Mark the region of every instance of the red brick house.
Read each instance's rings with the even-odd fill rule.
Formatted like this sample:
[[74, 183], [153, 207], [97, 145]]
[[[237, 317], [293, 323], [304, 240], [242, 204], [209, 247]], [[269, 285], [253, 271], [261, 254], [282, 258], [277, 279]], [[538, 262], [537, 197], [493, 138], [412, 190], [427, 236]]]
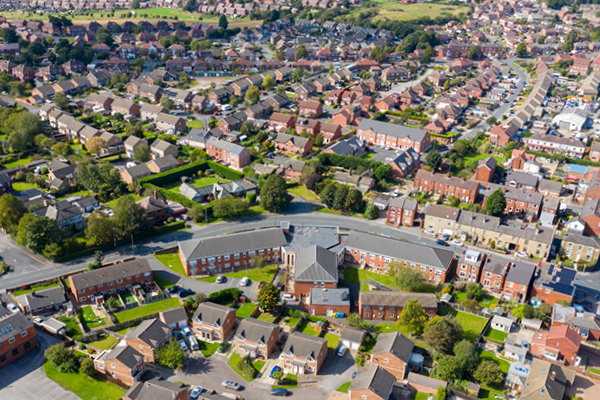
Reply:
[[32, 351], [38, 348], [38, 343], [36, 330], [31, 321], [20, 312], [13, 313], [0, 303], [0, 368], [5, 366], [23, 357]]
[[581, 344], [582, 337], [576, 331], [565, 325], [561, 326], [552, 326], [548, 332], [536, 332], [531, 342], [531, 351], [534, 355], [563, 363], [567, 366], [578, 366], [580, 361], [578, 354]]
[[142, 323], [132, 330], [128, 330], [125, 337], [125, 341], [127, 345], [132, 347], [138, 352], [142, 354], [145, 362], [154, 363], [156, 362], [155, 351], [171, 340], [172, 335], [171, 328], [158, 319], [151, 319], [140, 322]]
[[192, 326], [196, 336], [204, 341], [213, 342], [224, 342], [230, 335], [236, 323], [236, 310], [232, 308], [210, 302], [200, 303], [192, 319]]
[[210, 137], [206, 144], [206, 148], [207, 154], [211, 156], [214, 159], [222, 162], [225, 164], [238, 169], [241, 169], [250, 164], [250, 151], [246, 148], [236, 144]]
[[387, 400], [389, 399], [393, 389], [395, 381], [395, 376], [380, 366], [371, 365], [366, 367], [359, 368], [359, 369], [349, 388], [349, 400]]
[[249, 355], [252, 360], [256, 358], [266, 360], [275, 349], [279, 336], [279, 325], [270, 323], [253, 318], [246, 318], [241, 321], [236, 331], [235, 338], [235, 351], [239, 354], [243, 356]]
[[418, 153], [422, 153], [430, 147], [431, 143], [431, 136], [426, 130], [412, 128], [401, 125], [397, 125], [374, 120], [365, 119], [361, 120], [360, 124], [357, 131], [357, 136], [366, 142], [377, 145], [390, 147], [396, 149], [405, 149], [412, 148]]
[[[531, 298], [536, 297], [540, 299], [544, 302], [553, 305], [560, 301], [564, 301], [571, 304], [575, 293], [575, 288], [573, 284], [576, 274], [575, 270], [568, 268], [564, 268], [558, 265], [543, 262], [539, 269], [539, 274], [535, 279], [531, 288]], [[553, 325], [559, 321], [558, 316], [557, 319], [553, 319]], [[565, 323], [566, 319], [560, 322]]]
[[323, 113], [323, 108], [322, 104], [318, 101], [314, 100], [310, 100], [306, 101], [301, 101], [298, 106], [299, 115], [312, 118], [315, 118], [319, 116]]
[[279, 131], [284, 130], [295, 127], [295, 116], [276, 112], [271, 115], [269, 125]]
[[298, 332], [293, 332], [288, 338], [282, 353], [284, 362], [284, 369], [290, 373], [297, 374], [317, 374], [324, 363], [328, 351], [327, 346], [328, 340], [323, 338], [310, 335]]
[[358, 309], [363, 320], [375, 320], [396, 322], [400, 316], [403, 308], [408, 300], [416, 299], [424, 309], [429, 318], [433, 318], [436, 314], [437, 310], [437, 300], [433, 294], [429, 293], [384, 292], [370, 291], [360, 291], [359, 304]]
[[372, 357], [372, 365], [381, 367], [395, 376], [399, 380], [403, 380], [408, 371], [409, 360], [415, 344], [409, 339], [397, 332], [392, 332], [379, 335], [371, 353]]
[[[127, 391], [123, 396], [123, 400], [146, 400], [154, 398], [176, 400], [188, 400], [189, 396], [189, 386], [178, 384], [162, 379], [162, 377], [156, 377], [152, 379], [142, 382], [138, 382]], [[209, 400], [213, 400], [212, 396]]]
[[523, 303], [527, 300], [529, 292], [535, 273], [536, 268], [533, 264], [518, 262], [514, 262], [509, 270], [504, 282], [503, 297], [515, 301]]
[[399, 227], [400, 225], [413, 227], [415, 218], [418, 211], [418, 203], [413, 199], [393, 198], [390, 202], [387, 212], [387, 223]]
[[469, 181], [459, 178], [451, 177], [441, 174], [432, 173], [426, 170], [420, 169], [415, 176], [415, 182], [414, 186], [419, 192], [424, 193], [429, 191], [438, 196], [448, 197], [453, 195], [459, 198], [462, 203], [474, 203], [476, 200], [479, 193], [479, 184], [473, 181]]
[[283, 133], [279, 133], [274, 140], [275, 149], [289, 155], [300, 155], [304, 156], [310, 153], [312, 150], [313, 143], [310, 139], [297, 136], [294, 136]]
[[497, 160], [491, 156], [484, 160], [480, 160], [476, 172], [476, 176], [475, 180], [482, 182], [490, 182], [494, 176], [496, 170]]
[[94, 361], [94, 367], [98, 373], [113, 382], [116, 380], [129, 387], [140, 381], [142, 376], [146, 370], [144, 362], [144, 356], [139, 352], [130, 346], [117, 346], [114, 349], [102, 352]]
[[321, 131], [321, 123], [319, 120], [311, 119], [305, 119], [301, 118], [296, 121], [295, 131], [296, 130], [297, 135], [301, 135], [305, 132], [315, 138]]
[[496, 292], [502, 292], [504, 287], [504, 282], [509, 269], [512, 265], [512, 263], [490, 257], [488, 257], [485, 261], [482, 268], [479, 282], [485, 290]]
[[323, 143], [328, 144], [333, 142], [341, 137], [342, 133], [342, 129], [340, 125], [332, 123], [325, 123], [321, 128], [321, 132], [323, 136]]
[[501, 147], [507, 146], [509, 142], [514, 140], [513, 137], [517, 134], [517, 129], [512, 125], [494, 125], [489, 133], [490, 142], [496, 146]]

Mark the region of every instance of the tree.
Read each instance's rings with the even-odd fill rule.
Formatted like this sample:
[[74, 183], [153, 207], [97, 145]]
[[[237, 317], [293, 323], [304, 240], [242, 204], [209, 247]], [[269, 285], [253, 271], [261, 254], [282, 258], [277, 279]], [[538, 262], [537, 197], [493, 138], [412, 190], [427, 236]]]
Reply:
[[33, 146], [35, 137], [39, 134], [43, 132], [43, 125], [39, 115], [26, 111], [10, 113], [3, 126], [9, 131], [8, 141], [10, 148], [13, 152], [21, 152]]
[[228, 25], [228, 21], [226, 16], [222, 14], [219, 20], [219, 27], [224, 30], [227, 29]]
[[300, 44], [297, 49], [295, 56], [295, 57], [298, 61], [300, 59], [307, 58], [308, 57], [308, 53], [304, 45], [305, 44]]
[[248, 88], [245, 95], [245, 98], [253, 104], [256, 104], [260, 99], [260, 91], [257, 87], [253, 85]]
[[528, 51], [525, 42], [521, 42], [517, 47], [515, 51], [515, 55], [520, 58], [526, 58], [528, 55]]
[[364, 323], [359, 313], [350, 313], [346, 319], [346, 324], [351, 327], [356, 328], [362, 328], [364, 324]]
[[106, 149], [108, 146], [106, 140], [100, 137], [96, 136], [89, 139], [85, 144], [87, 151], [93, 154], [99, 155], [102, 150], [102, 149]]
[[34, 214], [29, 213], [25, 213], [20, 220], [17, 229], [17, 243], [22, 246], [26, 246], [27, 242], [26, 235], [28, 228], [35, 218]]
[[272, 284], [267, 282], [260, 287], [258, 296], [257, 301], [259, 308], [263, 311], [268, 313], [271, 312], [280, 301], [280, 289]]
[[385, 179], [390, 172], [391, 172], [391, 166], [389, 165], [380, 165], [374, 170], [375, 177], [379, 180]]
[[346, 199], [349, 193], [349, 189], [347, 186], [343, 185], [339, 185], [336, 190], [333, 206], [333, 208], [339, 210], [344, 209], [346, 201]]
[[114, 40], [111, 32], [110, 32], [105, 28], [101, 27], [97, 29], [96, 34], [96, 42], [99, 43], [103, 43], [109, 46], [113, 46]]
[[530, 319], [534, 317], [534, 309], [532, 305], [529, 304], [525, 304], [522, 310], [522, 314], [524, 318], [526, 318]]
[[364, 215], [365, 217], [366, 218], [370, 220], [374, 220], [378, 218], [380, 209], [372, 202], [368, 202]]
[[445, 387], [438, 387], [436, 394], [436, 400], [446, 400], [447, 396], [447, 391]]
[[486, 123], [491, 126], [496, 124], [497, 122], [497, 120], [495, 116], [492, 116], [486, 119]]
[[419, 335], [422, 331], [428, 318], [423, 308], [416, 299], [409, 299], [405, 305], [397, 322], [397, 327], [403, 327], [409, 330], [411, 336], [415, 335]]
[[[196, 0], [188, 0], [184, 8], [185, 11], [192, 12], [196, 12], [197, 10], [197, 5]], [[224, 29], [226, 29], [225, 27]]]
[[540, 44], [545, 44], [546, 38], [546, 36], [542, 35], [540, 35], [536, 40], [537, 43]]
[[178, 79], [180, 84], [185, 85], [189, 83], [190, 81], [189, 75], [184, 72], [181, 72], [179, 75], [179, 79]]
[[113, 220], [103, 213], [95, 212], [89, 216], [87, 226], [85, 233], [86, 240], [91, 247], [100, 247], [109, 245], [115, 242], [116, 236], [116, 229]]
[[178, 369], [184, 363], [186, 359], [186, 355], [176, 340], [171, 340], [168, 344], [164, 345], [157, 350], [156, 349], [156, 354], [158, 362], [162, 365], [172, 369]]
[[151, 223], [146, 216], [145, 210], [139, 205], [135, 201], [133, 197], [128, 195], [118, 199], [113, 209], [115, 226], [122, 237], [127, 237], [132, 235], [135, 237], [145, 237], [150, 236], [153, 232]]
[[105, 303], [108, 308], [112, 311], [116, 310], [119, 307], [120, 303], [116, 296], [109, 296]]
[[135, 10], [139, 9], [140, 5], [140, 4], [139, 0], [134, 0], [132, 3], [132, 8]]
[[470, 373], [476, 366], [478, 361], [478, 357], [477, 350], [474, 344], [470, 341], [465, 339], [455, 344], [453, 350], [456, 358], [461, 367], [462, 373]]
[[234, 218], [238, 217], [242, 215], [248, 211], [249, 205], [240, 198], [230, 196], [226, 196], [213, 202], [212, 210], [215, 217], [220, 218]]
[[24, 234], [25, 246], [37, 253], [41, 254], [46, 246], [54, 243], [59, 244], [63, 241], [63, 232], [56, 220], [45, 217], [35, 217], [27, 227]]
[[484, 211], [486, 214], [498, 217], [501, 216], [506, 208], [506, 199], [502, 189], [498, 188], [488, 198], [486, 202], [484, 207]]
[[447, 355], [440, 359], [437, 363], [432, 374], [439, 378], [450, 383], [452, 383], [457, 380], [460, 379], [461, 375], [460, 365], [455, 357]]
[[266, 255], [258, 253], [257, 253], [251, 258], [250, 262], [251, 266], [258, 269], [260, 273], [263, 266], [264, 266], [268, 258]]
[[94, 258], [92, 262], [88, 265], [88, 270], [91, 271], [97, 269], [102, 268], [103, 264], [104, 258], [103, 252], [101, 250], [97, 250], [94, 254]]
[[466, 298], [469, 299], [474, 299], [478, 301], [482, 299], [484, 294], [481, 287], [478, 283], [474, 282], [470, 283], [466, 286]]
[[13, 196], [9, 194], [5, 194], [0, 197], [0, 226], [10, 232], [16, 229], [18, 225], [20, 220], [27, 211], [23, 204], [20, 200]]
[[439, 152], [438, 153], [435, 149], [431, 149], [427, 154], [425, 158], [425, 164], [433, 169], [434, 172], [441, 166], [442, 162], [442, 157]]
[[274, 174], [267, 178], [260, 191], [260, 204], [264, 209], [276, 211], [277, 210], [282, 211], [288, 206], [291, 201], [292, 197], [287, 191], [287, 184], [285, 180], [281, 175]]
[[3, 28], [1, 29], [0, 30], [0, 35], [6, 43], [18, 43], [18, 41], [19, 37], [14, 29], [10, 28]]
[[324, 136], [323, 136], [322, 132], [319, 132], [315, 138], [314, 143], [315, 146], [320, 146], [322, 145], [324, 140]]
[[483, 54], [480, 47], [476, 45], [469, 48], [468, 53], [467, 55], [469, 59], [473, 60], [481, 58], [483, 55]]
[[134, 149], [133, 158], [136, 162], [140, 163], [144, 163], [149, 161], [150, 159], [150, 148], [147, 144], [143, 143]]
[[562, 49], [565, 52], [570, 52], [573, 50], [574, 46], [574, 44], [572, 40], [568, 40], [563, 44]]
[[[396, 283], [401, 290], [407, 292], [414, 292], [418, 290], [421, 286], [423, 282], [423, 274], [418, 270], [407, 267], [402, 266], [398, 264], [397, 265]], [[398, 263], [397, 261], [393, 261], [389, 264]]]
[[272, 74], [271, 76], [270, 73], [268, 76], [267, 74], [263, 80], [263, 86], [265, 90], [269, 91], [273, 89], [276, 85], [276, 83], [275, 79]]
[[96, 371], [94, 366], [94, 362], [88, 357], [83, 357], [79, 368], [79, 372], [83, 374], [91, 377], [94, 376]]
[[331, 183], [325, 187], [321, 192], [320, 198], [322, 203], [326, 205], [328, 207], [333, 209], [336, 194], [337, 190], [337, 186], [335, 183]]
[[353, 187], [349, 192], [346, 198], [345, 204], [345, 208], [351, 211], [355, 212], [359, 211], [362, 207], [363, 201], [363, 196], [361, 191]]
[[495, 362], [488, 360], [484, 360], [477, 368], [473, 376], [477, 381], [484, 384], [489, 386], [493, 386], [501, 383], [504, 379], [504, 374], [499, 366]]
[[73, 360], [73, 356], [70, 350], [66, 348], [64, 344], [60, 343], [61, 344], [56, 344], [45, 350], [44, 353], [45, 357], [52, 363], [54, 367], [60, 370], [63, 366], [67, 364]]
[[364, 366], [366, 362], [366, 359], [364, 355], [362, 354], [358, 354], [355, 358], [355, 362], [357, 366], [359, 368]]
[[173, 110], [175, 107], [175, 103], [169, 97], [165, 96], [163, 96], [161, 102], [161, 106], [166, 108], [170, 110]]
[[427, 344], [428, 344], [435, 350], [447, 354], [451, 351], [458, 337], [462, 330], [460, 324], [457, 323], [455, 319], [453, 320], [447, 316], [445, 317], [436, 316], [428, 322], [425, 329], [424, 338]]

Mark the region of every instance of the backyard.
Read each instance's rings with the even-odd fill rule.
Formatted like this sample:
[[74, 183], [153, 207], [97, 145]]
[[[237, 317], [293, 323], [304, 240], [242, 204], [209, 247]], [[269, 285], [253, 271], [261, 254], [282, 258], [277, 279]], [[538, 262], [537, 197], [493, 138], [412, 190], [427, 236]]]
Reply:
[[475, 315], [455, 310], [449, 307], [444, 306], [440, 306], [439, 311], [440, 315], [444, 316], [449, 314], [454, 316], [461, 325], [463, 329], [463, 332], [458, 340], [466, 339], [472, 342], [474, 342], [485, 326], [487, 321], [486, 319]]
[[310, 321], [306, 320], [302, 322], [302, 323], [298, 328], [297, 330], [302, 333], [307, 334], [313, 336], [320, 336], [320, 332], [316, 330], [313, 326], [309, 325], [309, 322]]
[[[189, 182], [192, 185], [198, 188], [210, 186], [216, 183], [225, 183], [230, 182], [229, 180], [220, 178], [214, 174], [210, 176], [202, 176], [195, 179]], [[181, 186], [181, 183], [177, 183], [172, 186], [168, 188], [169, 192], [178, 193]]]
[[[378, 323], [373, 329], [374, 331], [383, 333], [398, 332], [407, 337], [412, 339], [415, 344], [416, 345], [423, 348], [430, 348], [424, 341], [416, 339], [412, 336], [411, 336], [409, 331], [408, 331], [402, 327], [398, 327], [395, 323]], [[372, 344], [370, 347], [374, 346], [374, 340]]]
[[156, 254], [153, 256], [165, 266], [178, 275], [186, 277], [187, 275], [184, 268], [182, 263], [179, 257], [179, 252], [171, 252], [173, 253]]
[[176, 284], [164, 278], [157, 274], [158, 273], [153, 272], [153, 278], [156, 284], [162, 289], [167, 289], [175, 285]]
[[330, 333], [326, 333], [324, 336], [324, 338], [328, 340], [328, 348], [336, 350], [338, 346], [340, 341], [340, 337], [341, 336]]
[[[117, 199], [114, 199], [103, 204], [112, 209], [114, 209], [119, 198], [115, 198]], [[143, 198], [142, 196], [138, 196], [134, 194], [129, 194], [134, 200], [136, 202], [142, 199]]]
[[[484, 294], [482, 298], [478, 303], [479, 307], [483, 308], [487, 307], [488, 308], [493, 309], [498, 302], [499, 299], [493, 296], [486, 294]], [[465, 290], [464, 291], [456, 292], [453, 295], [458, 303], [461, 303], [467, 299]]]
[[490, 328], [489, 327], [484, 335], [485, 338], [499, 343], [504, 343], [504, 342], [508, 335], [507, 333], [494, 329]]
[[256, 304], [251, 302], [246, 302], [236, 310], [236, 317], [241, 319], [245, 319], [251, 316], [252, 312], [256, 309]]
[[[267, 282], [271, 282], [278, 269], [279, 268], [275, 265], [272, 266], [262, 267], [260, 272], [258, 268], [253, 268], [246, 270], [240, 270], [235, 272], [220, 274], [226, 277], [233, 278], [241, 279], [247, 276], [252, 282], [259, 282], [263, 281]], [[217, 275], [207, 277], [199, 278], [197, 279], [201, 281], [214, 283], [217, 279]]]
[[[395, 278], [388, 275], [370, 271], [368, 271], [352, 267], [348, 267], [343, 270], [344, 282], [350, 284], [361, 284], [361, 291], [363, 286], [366, 286], [370, 279], [384, 285], [400, 289], [402, 288], [397, 285]], [[436, 287], [423, 283], [417, 292], [425, 292], [432, 293], [436, 291]]]
[[14, 191], [18, 192], [36, 188], [36, 187], [33, 183], [23, 182], [13, 182], [12, 185]]
[[7, 169], [15, 168], [16, 167], [26, 165], [30, 163], [32, 161], [31, 158], [23, 158], [25, 159], [20, 159], [13, 162], [4, 164], [4, 167]]
[[246, 372], [248, 371], [243, 371], [239, 369], [238, 365], [242, 359], [241, 355], [234, 351], [229, 359], [228, 364], [229, 366], [245, 380], [248, 382], [252, 381], [264, 366], [265, 362], [261, 360], [252, 360], [251, 365], [253, 366], [252, 377]]
[[121, 296], [125, 304], [137, 304], [137, 302], [135, 296], [129, 291], [125, 291], [121, 293]]
[[202, 122], [199, 120], [191, 120], [186, 123], [186, 126], [191, 129], [201, 129], [203, 126]]
[[163, 300], [142, 306], [141, 306], [115, 314], [116, 321], [120, 323], [142, 317], [152, 314], [182, 306], [178, 298], [169, 298]]
[[[479, 394], [479, 398], [484, 399], [492, 400], [497, 398], [496, 395], [501, 395], [503, 394], [502, 390], [503, 388], [501, 384], [493, 387], [482, 385]], [[506, 374], [510, 366], [510, 363], [497, 357], [493, 353], [483, 350], [479, 354], [479, 358], [482, 360], [489, 360], [499, 365], [503, 373]]]
[[91, 305], [83, 307], [78, 315], [82, 324], [83, 324], [84, 328], [88, 331], [94, 328], [105, 325], [107, 322], [105, 318], [101, 318], [96, 315], [93, 310]]
[[106, 335], [106, 336], [94, 342], [90, 343], [90, 345], [98, 349], [103, 350], [107, 350], [111, 349], [115, 346], [118, 341], [115, 337], [110, 335]]
[[84, 336], [77, 322], [76, 318], [63, 316], [63, 317], [58, 318], [59, 321], [63, 323], [67, 326], [66, 331], [66, 335], [71, 338], [74, 339], [78, 339]]
[[269, 313], [261, 313], [258, 317], [259, 320], [270, 323], [274, 323], [277, 317]]

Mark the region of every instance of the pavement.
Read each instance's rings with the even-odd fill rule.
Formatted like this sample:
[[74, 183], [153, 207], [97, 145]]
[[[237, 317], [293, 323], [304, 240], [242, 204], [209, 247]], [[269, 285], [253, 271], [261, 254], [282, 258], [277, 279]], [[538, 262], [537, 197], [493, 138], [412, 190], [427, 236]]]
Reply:
[[567, 388], [565, 394], [573, 398], [586, 399], [596, 399], [600, 390], [600, 385], [595, 382], [591, 379], [580, 375], [576, 375], [573, 384]]
[[46, 377], [42, 366], [45, 360], [43, 353], [45, 349], [55, 344], [60, 343], [60, 341], [52, 336], [37, 330], [37, 334], [39, 346], [40, 347], [19, 360], [0, 369], [0, 399], [21, 400], [79, 400], [80, 398], [73, 393], [66, 390], [53, 381]]

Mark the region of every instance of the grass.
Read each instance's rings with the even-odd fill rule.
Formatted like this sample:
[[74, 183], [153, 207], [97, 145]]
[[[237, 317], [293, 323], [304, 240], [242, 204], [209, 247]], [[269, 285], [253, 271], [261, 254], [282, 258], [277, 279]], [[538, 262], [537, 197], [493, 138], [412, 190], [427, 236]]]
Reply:
[[293, 389], [298, 387], [297, 376], [297, 374], [286, 374], [284, 378], [278, 381], [279, 385], [273, 385], [272, 388], [278, 388]]
[[[271, 282], [273, 278], [277, 271], [277, 266], [275, 265], [261, 268], [261, 272], [256, 268], [249, 269], [246, 271], [245, 269], [234, 272], [222, 274], [226, 277], [230, 278], [234, 278], [241, 279], [244, 277], [248, 276], [249, 279], [254, 282], [261, 282], [259, 281]], [[208, 282], [214, 283], [216, 281], [217, 275], [202, 278], [198, 278], [198, 280]]]
[[90, 329], [98, 327], [106, 324], [106, 318], [99, 318], [94, 312], [91, 306], [86, 306], [81, 309], [81, 316], [80, 320], [84, 326], [84, 328]]
[[209, 357], [213, 355], [217, 350], [220, 345], [221, 344], [217, 342], [213, 343], [210, 343], [203, 341], [198, 340], [198, 342], [200, 350], [204, 356], [205, 357]]
[[307, 200], [312, 201], [317, 201], [317, 198], [315, 194], [304, 186], [305, 185], [299, 185], [292, 188], [288, 189], [289, 192], [297, 196], [303, 197]]
[[173, 252], [171, 253], [159, 254], [155, 254], [154, 257], [164, 265], [172, 271], [181, 276], [187, 277], [186, 273], [180, 258], [178, 252]]
[[72, 392], [83, 400], [99, 399], [100, 394], [104, 400], [117, 400], [123, 397], [126, 390], [116, 385], [97, 378], [92, 378], [80, 373], [63, 373], [58, 371], [50, 361], [46, 360], [44, 364], [44, 371], [47, 377], [55, 382], [68, 391]]
[[361, 284], [360, 289], [362, 291], [370, 291], [369, 286], [367, 283], [363, 283], [365, 284]]
[[49, 288], [57, 286], [59, 286], [60, 285], [56, 282], [57, 283], [52, 283], [44, 285], [40, 284], [36, 285], [32, 285], [29, 289], [19, 290], [13, 292], [13, 296], [19, 296], [25, 294], [30, 293], [35, 290], [38, 291]]
[[[344, 270], [344, 282], [351, 284], [361, 284], [361, 291], [362, 289], [362, 285], [368, 283], [370, 278], [384, 285], [400, 289], [402, 288], [397, 285], [395, 278], [388, 275], [356, 268], [352, 267], [349, 267]], [[425, 284], [422, 285], [417, 292], [426, 292], [431, 293], [435, 292], [436, 288], [437, 287]]]
[[[477, 161], [486, 159], [490, 156], [489, 154], [481, 153], [476, 153], [470, 152], [465, 155], [464, 159], [464, 161], [465, 166], [469, 161], [473, 160], [477, 160]], [[502, 163], [504, 160], [504, 158], [499, 156], [492, 156], [499, 162], [497, 163]]]
[[326, 213], [330, 214], [341, 215], [341, 211], [339, 210], [334, 210], [323, 206], [324, 207], [316, 207], [315, 210], [317, 212]]
[[298, 330], [302, 333], [314, 336], [320, 336], [320, 332], [315, 329], [314, 327], [309, 325], [308, 321], [304, 321]]
[[[196, 178], [196, 179], [190, 182], [190, 184], [196, 187], [201, 187], [210, 186], [216, 183], [223, 183], [230, 182], [229, 180], [223, 179], [213, 175], [214, 176], [208, 176]], [[178, 183], [168, 188], [169, 191], [175, 193], [179, 193], [179, 189], [182, 185]]]
[[297, 317], [290, 317], [288, 321], [287, 320], [286, 325], [293, 327], [297, 325], [300, 319]]
[[351, 16], [357, 16], [366, 9], [363, 8], [373, 4], [376, 8], [369, 8], [369, 10], [378, 11], [378, 15], [372, 20], [375, 21], [385, 19], [405, 21], [418, 19], [424, 17], [429, 17], [433, 19], [440, 16], [447, 15], [457, 15], [461, 12], [466, 13], [469, 9], [468, 7], [458, 6], [450, 6], [446, 4], [423, 3], [405, 4], [390, 0], [372, 0], [368, 3], [363, 3], [349, 14]]
[[153, 272], [153, 278], [156, 283], [160, 288], [164, 290], [169, 288], [176, 285], [176, 284], [158, 275], [157, 273]]
[[472, 342], [474, 342], [485, 326], [486, 324], [486, 319], [475, 315], [455, 310], [449, 307], [444, 306], [440, 306], [439, 311], [441, 315], [445, 315], [450, 314], [456, 317], [456, 318], [463, 328], [463, 332], [458, 340], [466, 339]]
[[[108, 207], [114, 210], [114, 206], [115, 208], [117, 201], [120, 199], [118, 198], [116, 199], [114, 199], [105, 203], [104, 204]], [[133, 197], [136, 202], [142, 199], [143, 198], [142, 196], [138, 196], [134, 194], [129, 194], [129, 196]]]
[[123, 322], [142, 317], [155, 313], [171, 309], [180, 306], [181, 304], [178, 298], [171, 298], [152, 303], [147, 305], [141, 306], [128, 310], [115, 314], [116, 322]]
[[111, 349], [116, 345], [118, 341], [115, 337], [110, 335], [106, 335], [104, 338], [94, 342], [90, 343], [92, 346], [101, 350], [107, 350]]
[[130, 329], [134, 329], [140, 324], [138, 323], [133, 325], [132, 325], [126, 328], [125, 328], [115, 331], [115, 333], [117, 333], [121, 335], [125, 336], [127, 331]]
[[[431, 348], [424, 341], [416, 339], [409, 334], [411, 333], [402, 327], [398, 327], [395, 323], [378, 323], [374, 328], [375, 331], [383, 333], [398, 332], [406, 337], [411, 339], [414, 343], [416, 345], [423, 348]], [[376, 341], [375, 339], [370, 343], [366, 345], [370, 347], [366, 352], [370, 353]]]
[[509, 334], [495, 329], [489, 328], [488, 329], [484, 335], [485, 338], [496, 342], [503, 343], [505, 343], [504, 342], [508, 335]]
[[420, 392], [416, 392], [414, 400], [428, 400], [428, 399], [431, 395], [424, 393]]
[[[484, 294], [482, 299], [478, 303], [479, 307], [485, 308], [486, 307], [493, 309], [496, 304], [497, 304], [499, 299], [493, 296], [486, 294]], [[466, 300], [466, 292], [463, 291], [455, 293], [456, 302], [461, 303], [465, 300]]]
[[20, 159], [10, 163], [4, 164], [4, 167], [7, 169], [14, 168], [20, 166], [26, 165], [30, 163], [32, 161], [30, 157], [22, 159]]
[[78, 339], [84, 336], [77, 322], [76, 318], [63, 316], [63, 317], [58, 318], [59, 321], [63, 323], [67, 326], [66, 331], [67, 336], [72, 338], [73, 339]]
[[238, 365], [242, 359], [241, 355], [234, 351], [229, 359], [228, 364], [229, 366], [245, 380], [248, 382], [252, 381], [264, 366], [265, 362], [261, 360], [254, 360], [250, 362], [253, 367], [252, 376], [247, 373], [247, 371], [243, 371], [238, 368]]
[[125, 304], [136, 303], [138, 303], [137, 302], [134, 295], [131, 292], [127, 291], [120, 294]]
[[75, 192], [71, 193], [68, 193], [56, 199], [58, 201], [63, 200], [70, 197], [79, 197], [84, 198], [89, 196], [93, 196], [96, 195], [92, 192], [87, 190], [82, 190], [80, 191]]
[[251, 302], [246, 302], [240, 307], [236, 310], [236, 317], [240, 318], [241, 319], [245, 319], [251, 316], [252, 312], [256, 309], [256, 304]]
[[364, 154], [359, 158], [366, 159], [370, 159], [374, 157], [375, 155], [375, 153], [369, 152]]
[[186, 126], [191, 129], [201, 129], [203, 126], [202, 122], [199, 120], [194, 120], [187, 122]]
[[336, 391], [344, 393], [347, 393], [352, 382], [351, 381], [343, 384], [339, 387], [336, 390]]
[[510, 365], [510, 363], [497, 357], [492, 353], [488, 351], [484, 350], [482, 350], [479, 354], [479, 358], [482, 360], [487, 360], [491, 361], [495, 363], [501, 368], [502, 372], [506, 374], [508, 372]]
[[600, 369], [599, 369], [592, 367], [588, 367], [587, 370], [595, 374], [600, 375]]
[[340, 337], [339, 335], [335, 335], [330, 333], [326, 333], [324, 336], [324, 338], [328, 340], [328, 348], [333, 349], [337, 349], [338, 346], [340, 341]]
[[14, 190], [18, 192], [36, 188], [36, 187], [34, 184], [26, 182], [13, 182], [12, 185]]
[[270, 323], [274, 323], [277, 317], [269, 313], [262, 313], [258, 318], [259, 320]]

